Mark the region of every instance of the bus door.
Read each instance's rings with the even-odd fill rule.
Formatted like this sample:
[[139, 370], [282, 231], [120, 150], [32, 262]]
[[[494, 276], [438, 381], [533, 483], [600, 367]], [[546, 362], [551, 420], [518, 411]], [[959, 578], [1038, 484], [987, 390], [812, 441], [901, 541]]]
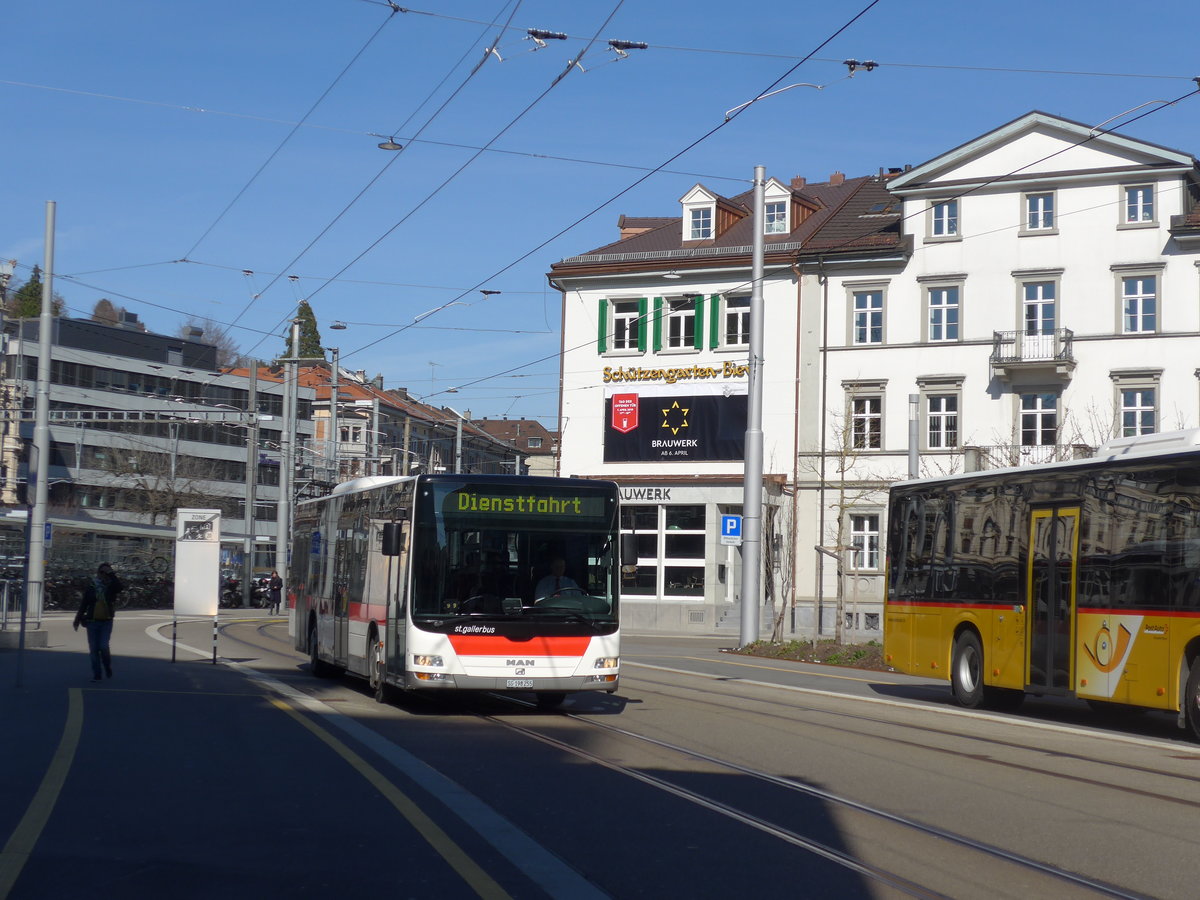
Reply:
[[398, 545], [386, 547], [382, 558], [386, 573], [386, 608], [385, 645], [386, 669], [388, 673], [398, 675], [403, 674], [406, 649], [407, 591], [411, 524], [408, 520], [395, 523], [398, 528]]
[[1030, 622], [1026, 681], [1029, 686], [1050, 693], [1068, 692], [1072, 684], [1074, 632], [1080, 508], [1063, 506], [1032, 511], [1031, 518], [1026, 592]]

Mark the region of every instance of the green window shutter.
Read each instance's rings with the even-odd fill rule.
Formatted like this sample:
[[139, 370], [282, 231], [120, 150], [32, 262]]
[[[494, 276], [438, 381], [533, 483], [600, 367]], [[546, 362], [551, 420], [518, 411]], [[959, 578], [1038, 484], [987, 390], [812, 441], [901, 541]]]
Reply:
[[709, 349], [717, 349], [719, 345], [721, 296], [720, 294], [714, 294], [709, 297], [710, 302], [709, 313]]
[[649, 324], [647, 320], [648, 304], [647, 298], [639, 298], [637, 302], [639, 319], [638, 326], [638, 350], [643, 353], [647, 347], [647, 335], [649, 328]]
[[662, 349], [662, 319], [663, 297], [655, 297], [653, 300], [653, 352], [660, 352]]
[[609, 302], [605, 299], [600, 299], [599, 304], [598, 327], [598, 353], [602, 354], [607, 352], [608, 348], [608, 308]]
[[703, 340], [705, 328], [704, 327], [704, 299], [703, 295], [697, 295], [694, 299], [694, 337], [693, 342], [695, 350], [702, 350], [704, 345]]

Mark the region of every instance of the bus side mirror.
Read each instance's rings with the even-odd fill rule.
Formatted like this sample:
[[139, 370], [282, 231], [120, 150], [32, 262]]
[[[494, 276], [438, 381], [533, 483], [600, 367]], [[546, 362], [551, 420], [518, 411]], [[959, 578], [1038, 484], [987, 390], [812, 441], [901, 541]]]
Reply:
[[404, 537], [400, 522], [389, 522], [383, 524], [381, 544], [381, 553], [385, 556], [400, 556], [404, 549]]
[[625, 533], [620, 535], [620, 560], [622, 567], [636, 568], [638, 556], [637, 536], [631, 533]]

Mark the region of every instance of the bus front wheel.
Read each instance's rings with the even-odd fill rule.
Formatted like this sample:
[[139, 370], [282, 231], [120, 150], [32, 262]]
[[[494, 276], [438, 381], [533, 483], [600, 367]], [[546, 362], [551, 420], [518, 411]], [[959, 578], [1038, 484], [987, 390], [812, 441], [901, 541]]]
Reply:
[[1182, 701], [1185, 705], [1185, 722], [1193, 739], [1200, 741], [1200, 656], [1192, 663], [1184, 694]]
[[978, 708], [983, 704], [984, 696], [983, 673], [983, 652], [977, 635], [971, 631], [964, 631], [955, 639], [951, 668], [951, 681], [955, 699], [962, 706], [968, 708]]

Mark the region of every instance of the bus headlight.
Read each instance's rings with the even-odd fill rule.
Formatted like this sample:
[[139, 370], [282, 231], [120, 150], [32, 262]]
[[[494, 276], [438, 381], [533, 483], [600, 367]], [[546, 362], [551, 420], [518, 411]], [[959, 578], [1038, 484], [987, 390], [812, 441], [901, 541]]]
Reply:
[[443, 658], [439, 655], [413, 655], [413, 661], [415, 666], [435, 667], [443, 667]]
[[601, 669], [617, 668], [619, 664], [619, 659], [616, 657], [603, 657], [595, 659], [594, 668]]

